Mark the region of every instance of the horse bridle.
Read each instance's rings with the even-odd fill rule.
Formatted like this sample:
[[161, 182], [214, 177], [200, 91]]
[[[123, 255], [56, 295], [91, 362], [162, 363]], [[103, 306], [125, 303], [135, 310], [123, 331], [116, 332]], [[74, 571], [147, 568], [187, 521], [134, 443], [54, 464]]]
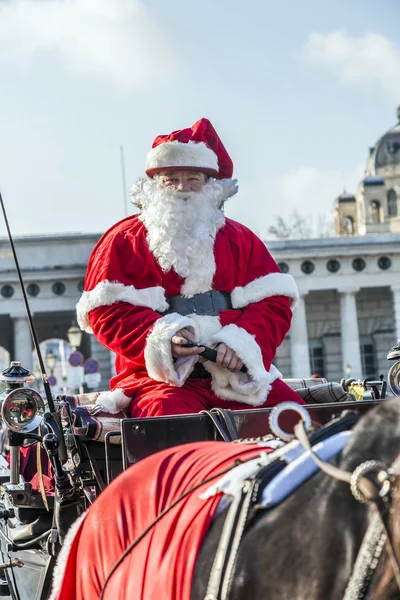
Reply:
[[[367, 530], [360, 548], [352, 574], [345, 592], [344, 600], [361, 600], [366, 589], [363, 579], [367, 577], [364, 563], [365, 557], [369, 556], [369, 568], [368, 579], [370, 579], [377, 565], [382, 550], [385, 544], [397, 586], [400, 592], [400, 565], [395, 553], [393, 540], [388, 523], [390, 500], [393, 496], [395, 477], [400, 473], [400, 458], [397, 458], [389, 468], [379, 461], [369, 460], [362, 463], [351, 473], [322, 460], [313, 452], [306, 431], [303, 419], [294, 428], [295, 436], [309, 453], [321, 470], [333, 478], [348, 483], [353, 496], [358, 502], [372, 506], [375, 511], [375, 516]], [[365, 476], [369, 473], [376, 474], [375, 484]]]

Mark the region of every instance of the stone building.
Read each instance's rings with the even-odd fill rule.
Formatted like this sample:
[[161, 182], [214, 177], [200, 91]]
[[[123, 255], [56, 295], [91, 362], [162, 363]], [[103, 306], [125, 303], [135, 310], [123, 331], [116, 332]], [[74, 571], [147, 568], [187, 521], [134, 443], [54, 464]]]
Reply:
[[[300, 301], [294, 313], [291, 330], [278, 351], [275, 363], [285, 377], [306, 377], [315, 372], [337, 381], [345, 375], [354, 377], [369, 376], [387, 372], [386, 353], [400, 335], [400, 108], [397, 125], [384, 134], [370, 150], [364, 177], [354, 195], [346, 193], [339, 195], [334, 204], [335, 237], [281, 242], [268, 242], [268, 247], [284, 272], [290, 272], [296, 280], [300, 291]], [[67, 332], [75, 320], [75, 306], [83, 289], [83, 280], [89, 255], [101, 234], [66, 234], [17, 238], [15, 243], [33, 319], [45, 358], [50, 354], [55, 356], [55, 365], [49, 367], [55, 379], [54, 392], [66, 387], [76, 387], [76, 380], [71, 381], [67, 355], [71, 352]], [[37, 372], [37, 359], [33, 347], [22, 294], [8, 240], [0, 238], [0, 367], [6, 366], [9, 360], [21, 360], [24, 366]], [[102, 379], [97, 387], [105, 390], [112, 375], [114, 356], [91, 336], [84, 333], [79, 349], [86, 359], [93, 358], [99, 363]]]
[[364, 176], [354, 195], [346, 192], [338, 196], [334, 204], [334, 232], [336, 237], [321, 239], [269, 243], [268, 246], [284, 271], [289, 272], [295, 277], [300, 291], [300, 303], [294, 312], [291, 330], [278, 352], [277, 364], [285, 376], [306, 376], [316, 371], [331, 380], [337, 380], [347, 374], [353, 377], [369, 376], [387, 372], [388, 366], [386, 359], [387, 351], [400, 336], [400, 106], [397, 124], [381, 137], [370, 150]]

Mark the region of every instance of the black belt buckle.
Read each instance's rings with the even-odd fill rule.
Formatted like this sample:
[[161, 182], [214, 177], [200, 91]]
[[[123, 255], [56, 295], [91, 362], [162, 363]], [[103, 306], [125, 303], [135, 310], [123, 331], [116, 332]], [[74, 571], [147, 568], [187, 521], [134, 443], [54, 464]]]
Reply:
[[213, 291], [209, 291], [204, 293], [196, 295], [192, 298], [193, 302], [193, 313], [201, 315], [208, 315], [215, 316], [219, 314], [214, 305], [214, 300]]

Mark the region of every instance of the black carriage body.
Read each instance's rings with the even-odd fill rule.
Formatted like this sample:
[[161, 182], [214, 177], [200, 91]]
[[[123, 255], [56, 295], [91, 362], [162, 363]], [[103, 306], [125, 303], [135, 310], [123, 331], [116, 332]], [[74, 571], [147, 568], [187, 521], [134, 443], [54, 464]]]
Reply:
[[[204, 414], [183, 415], [143, 418], [136, 419], [130, 418], [121, 420], [122, 442], [122, 457], [124, 469], [154, 453], [184, 443], [215, 440], [223, 440], [222, 436], [208, 415]], [[269, 420], [272, 409], [264, 408], [234, 411], [229, 411], [234, 421], [238, 439], [257, 438], [265, 436], [271, 433]], [[310, 412], [312, 419], [322, 426], [340, 415], [345, 411], [355, 411], [362, 415], [383, 400], [365, 400], [361, 401], [307, 405], [303, 406]], [[294, 420], [288, 416], [282, 426], [287, 425], [290, 431], [298, 418]]]
[[6, 569], [5, 574], [9, 590], [11, 600], [47, 600], [50, 596], [53, 572], [56, 558], [49, 556], [45, 550], [37, 549], [17, 550], [11, 552], [7, 550], [6, 544], [2, 540], [1, 545], [1, 551], [3, 562], [9, 562], [20, 563], [22, 566], [15, 565], [11, 568]]

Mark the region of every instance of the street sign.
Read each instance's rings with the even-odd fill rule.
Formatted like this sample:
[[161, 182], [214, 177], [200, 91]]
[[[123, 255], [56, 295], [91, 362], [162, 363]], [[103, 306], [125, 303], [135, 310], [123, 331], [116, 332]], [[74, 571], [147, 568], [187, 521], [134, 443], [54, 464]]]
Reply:
[[92, 374], [86, 374], [85, 377], [85, 382], [87, 386], [89, 389], [93, 389], [98, 387], [101, 381], [101, 377], [100, 373], [94, 373]]
[[99, 362], [96, 360], [92, 358], [88, 358], [84, 363], [84, 367], [86, 375], [87, 374], [94, 374], [99, 372]]
[[82, 353], [78, 351], [74, 351], [68, 356], [68, 360], [69, 364], [73, 367], [77, 367], [81, 366], [84, 362], [84, 357]]
[[55, 386], [57, 383], [57, 379], [53, 376], [52, 375], [48, 377], [48, 382], [50, 386]]
[[67, 365], [67, 383], [68, 387], [73, 388], [79, 388], [83, 384], [84, 380], [84, 370], [83, 366], [72, 367], [71, 365]]

